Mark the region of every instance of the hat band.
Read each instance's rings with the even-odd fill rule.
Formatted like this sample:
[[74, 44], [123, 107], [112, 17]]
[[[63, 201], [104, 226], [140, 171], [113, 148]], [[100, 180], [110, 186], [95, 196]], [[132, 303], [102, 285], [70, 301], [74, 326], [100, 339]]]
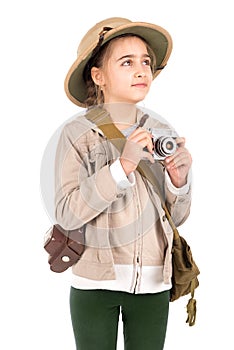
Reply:
[[96, 46], [93, 50], [90, 58], [91, 59], [96, 55], [100, 48], [104, 39], [104, 36], [108, 31], [114, 29], [111, 27], [103, 27], [103, 29], [99, 34], [99, 40]]

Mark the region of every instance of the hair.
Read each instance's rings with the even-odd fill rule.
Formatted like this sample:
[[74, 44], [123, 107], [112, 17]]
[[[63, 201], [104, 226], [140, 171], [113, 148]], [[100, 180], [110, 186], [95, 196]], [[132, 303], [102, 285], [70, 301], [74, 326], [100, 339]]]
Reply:
[[87, 97], [84, 102], [87, 108], [95, 105], [99, 105], [104, 103], [104, 96], [101, 90], [100, 86], [96, 85], [93, 80], [91, 74], [91, 70], [93, 66], [99, 68], [103, 66], [104, 60], [108, 59], [109, 55], [110, 55], [112, 43], [123, 37], [137, 37], [141, 39], [146, 45], [147, 51], [151, 59], [151, 69], [153, 74], [156, 69], [156, 58], [154, 52], [145, 39], [135, 34], [123, 34], [109, 41], [102, 45], [98, 52], [89, 60], [84, 69], [83, 78], [86, 84], [87, 90]]

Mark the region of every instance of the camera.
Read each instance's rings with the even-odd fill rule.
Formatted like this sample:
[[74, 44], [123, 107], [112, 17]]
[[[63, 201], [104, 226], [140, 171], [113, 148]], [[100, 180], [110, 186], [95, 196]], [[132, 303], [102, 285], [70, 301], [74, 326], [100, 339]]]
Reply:
[[168, 156], [174, 154], [177, 148], [176, 139], [178, 136], [175, 131], [174, 131], [170, 129], [157, 129], [151, 128], [148, 130], [152, 133], [153, 151], [154, 151], [153, 158], [157, 160], [163, 160]]

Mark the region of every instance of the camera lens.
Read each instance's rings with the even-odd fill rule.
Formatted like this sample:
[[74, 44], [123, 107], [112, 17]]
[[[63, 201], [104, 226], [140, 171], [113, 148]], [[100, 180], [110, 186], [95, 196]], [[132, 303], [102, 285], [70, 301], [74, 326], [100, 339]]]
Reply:
[[164, 144], [164, 147], [169, 153], [172, 149], [173, 151], [174, 145], [174, 143], [170, 140], [168, 141]]
[[175, 139], [174, 139], [170, 137], [162, 137], [164, 136], [160, 137], [155, 141], [154, 148], [154, 152], [160, 156], [161, 157], [165, 157], [170, 155], [174, 153], [176, 149], [177, 146], [176, 145]]

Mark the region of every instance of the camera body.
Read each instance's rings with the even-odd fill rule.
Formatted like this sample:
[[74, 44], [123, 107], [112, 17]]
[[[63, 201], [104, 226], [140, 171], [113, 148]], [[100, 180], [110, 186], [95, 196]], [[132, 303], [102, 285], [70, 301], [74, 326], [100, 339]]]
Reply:
[[157, 160], [163, 160], [168, 156], [173, 155], [176, 151], [177, 148], [176, 139], [178, 136], [174, 130], [168, 129], [160, 129], [150, 128], [149, 131], [150, 131], [152, 135], [153, 149], [154, 153], [153, 154], [153, 158]]

